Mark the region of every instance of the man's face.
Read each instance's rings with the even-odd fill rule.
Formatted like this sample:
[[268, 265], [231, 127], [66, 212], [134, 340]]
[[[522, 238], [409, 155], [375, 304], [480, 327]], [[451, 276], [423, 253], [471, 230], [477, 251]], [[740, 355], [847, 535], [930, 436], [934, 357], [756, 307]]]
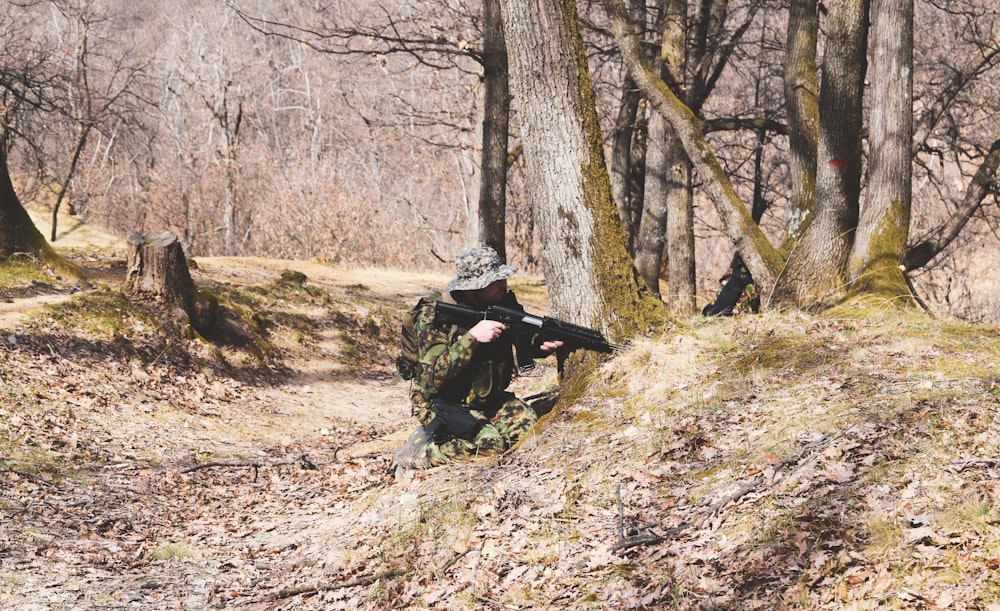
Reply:
[[499, 304], [503, 299], [507, 291], [507, 279], [495, 281], [482, 289], [467, 291], [466, 296], [470, 306], [477, 307], [484, 307]]

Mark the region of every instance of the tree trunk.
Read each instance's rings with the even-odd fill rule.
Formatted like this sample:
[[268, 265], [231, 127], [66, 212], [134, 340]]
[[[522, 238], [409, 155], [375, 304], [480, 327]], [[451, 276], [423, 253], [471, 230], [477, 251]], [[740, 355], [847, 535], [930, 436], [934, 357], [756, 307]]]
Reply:
[[[661, 144], [665, 154], [661, 156], [662, 175], [666, 177], [666, 190], [664, 194], [666, 221], [665, 225], [668, 273], [667, 306], [672, 315], [685, 316], [694, 313], [696, 308], [696, 276], [692, 171], [691, 164], [672, 125], [666, 123]], [[687, 69], [687, 0], [667, 0], [664, 12], [660, 58], [660, 74], [681, 101], [687, 103], [687, 88], [685, 76]], [[663, 250], [656, 252], [658, 263], [663, 259]]]
[[479, 196], [479, 222], [480, 242], [493, 248], [506, 261], [505, 241], [507, 168], [510, 96], [509, 92], [507, 54], [500, 14], [499, 0], [484, 0], [483, 44], [484, 72], [484, 111], [482, 141], [481, 182]]
[[649, 140], [646, 167], [645, 203], [635, 251], [636, 267], [645, 282], [660, 297], [659, 282], [665, 250], [667, 251], [668, 287], [665, 301], [670, 312], [680, 317], [693, 313], [696, 305], [695, 278], [693, 202], [691, 196], [691, 165], [673, 129], [657, 111], [649, 119]]
[[77, 286], [84, 288], [90, 287], [80, 269], [55, 252], [35, 226], [16, 193], [9, 172], [4, 143], [4, 138], [0, 134], [0, 259], [5, 259], [15, 254], [24, 253], [34, 256], [44, 265], [51, 267], [57, 274], [64, 276]]
[[[645, 140], [646, 127], [644, 122], [645, 110], [641, 95], [633, 80], [626, 74], [622, 87], [622, 97], [614, 128], [611, 155], [610, 170], [613, 198], [617, 206], [622, 223], [628, 238], [628, 251], [634, 255], [644, 200], [642, 194], [644, 190], [638, 187], [637, 176], [642, 176], [644, 182], [644, 161], [646, 157]], [[647, 16], [646, 0], [629, 0], [632, 20], [643, 33]]]
[[621, 0], [604, 0], [624, 62], [629, 72], [655, 109], [666, 117], [673, 127], [687, 156], [702, 179], [706, 193], [722, 219], [728, 236], [742, 255], [762, 293], [767, 294], [774, 285], [782, 260], [740, 199], [718, 160], [701, 131], [701, 122], [685, 104], [647, 66], [637, 37]]
[[913, 0], [874, 0], [872, 7], [872, 67], [871, 86], [869, 187], [865, 205], [861, 211], [852, 254], [848, 266], [848, 279], [856, 285], [852, 290], [871, 293], [896, 301], [912, 302], [912, 295], [901, 268], [905, 253], [911, 212], [912, 170], [911, 151], [913, 120], [912, 98], [913, 52]]
[[630, 78], [625, 78], [619, 110], [615, 123], [611, 153], [610, 174], [613, 195], [623, 227], [629, 240], [628, 245], [629, 252], [633, 252], [637, 234], [638, 220], [642, 211], [636, 209], [636, 199], [633, 195], [632, 181], [634, 160], [632, 156], [633, 145], [638, 135], [637, 118], [640, 107], [641, 95]]
[[190, 336], [192, 329], [202, 336], [213, 340], [229, 342], [246, 340], [245, 334], [227, 321], [222, 307], [216, 298], [208, 292], [198, 290], [191, 277], [181, 244], [173, 234], [168, 232], [157, 235], [143, 235], [135, 232], [128, 240], [127, 268], [123, 291], [129, 298], [162, 302], [178, 318], [177, 322], [184, 328], [184, 334]]
[[659, 287], [666, 237], [668, 202], [671, 192], [678, 186], [672, 184], [670, 161], [671, 130], [668, 121], [659, 113], [654, 111], [649, 118], [644, 194], [644, 205], [635, 245], [635, 263], [637, 271], [656, 296], [661, 297]]
[[[846, 268], [857, 224], [862, 162], [862, 108], [863, 84], [867, 66], [866, 55], [868, 8], [868, 0], [844, 0], [830, 4], [826, 22], [827, 42], [825, 52], [819, 104], [820, 124], [815, 214], [791, 255], [773, 295], [777, 303], [803, 306], [836, 300], [844, 295], [847, 281]], [[758, 275], [751, 267], [755, 280]]]
[[791, 210], [787, 227], [786, 247], [790, 248], [802, 236], [812, 218], [815, 206], [819, 117], [819, 86], [816, 59], [819, 25], [818, 0], [792, 0], [789, 11], [784, 70], [784, 95], [788, 118], [789, 156], [789, 172], [791, 180], [790, 204]]
[[666, 168], [670, 171], [671, 187], [667, 202], [667, 229], [668, 295], [667, 299], [668, 311], [675, 316], [685, 316], [695, 313], [697, 305], [695, 245], [692, 170], [691, 164], [676, 138], [671, 138]]
[[665, 311], [638, 277], [626, 248], [627, 242], [612, 196], [588, 66], [581, 41], [575, 0], [501, 0], [504, 29], [508, 48], [512, 87], [522, 125], [528, 196], [543, 240], [543, 266], [549, 289], [549, 299], [556, 316], [603, 331], [608, 337], [623, 340], [665, 319]]

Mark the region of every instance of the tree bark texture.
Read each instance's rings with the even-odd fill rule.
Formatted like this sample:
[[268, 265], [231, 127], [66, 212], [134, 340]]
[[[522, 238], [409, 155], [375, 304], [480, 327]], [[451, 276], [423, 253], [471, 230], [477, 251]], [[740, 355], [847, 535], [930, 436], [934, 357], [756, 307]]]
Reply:
[[478, 206], [480, 242], [493, 248], [506, 261], [506, 195], [510, 97], [506, 46], [501, 21], [499, 0], [484, 0], [483, 45], [484, 88], [484, 115], [482, 129], [481, 181]]
[[504, 28], [508, 48], [512, 87], [522, 128], [528, 194], [543, 241], [543, 267], [549, 288], [549, 299], [555, 316], [600, 329], [612, 338], [623, 339], [643, 330], [655, 316], [663, 316], [663, 308], [639, 279], [626, 248], [627, 242], [612, 195], [587, 61], [583, 49], [574, 0], [501, 0]]
[[128, 239], [127, 271], [123, 290], [128, 295], [143, 298], [161, 298], [168, 304], [181, 310], [189, 316], [194, 312], [195, 286], [191, 278], [181, 245], [175, 236], [170, 233], [164, 233], [157, 235], [144, 235], [135, 232]]
[[[666, 238], [668, 277], [667, 307], [670, 313], [677, 316], [685, 316], [694, 313], [696, 308], [696, 271], [692, 171], [691, 164], [672, 126], [668, 125], [663, 143], [665, 150], [663, 171], [668, 177], [666, 199], [667, 218], [666, 227]], [[660, 56], [660, 74], [677, 97], [686, 104], [688, 88], [686, 84], [687, 56], [688, 0], [666, 0], [662, 28], [662, 42]]]
[[658, 287], [665, 251], [667, 255], [667, 293], [664, 300], [672, 315], [682, 316], [694, 313], [696, 294], [693, 203], [691, 197], [691, 174], [690, 163], [672, 127], [659, 113], [653, 112], [650, 118], [645, 194], [645, 203], [635, 251], [636, 267], [646, 283], [659, 295]]
[[641, 96], [633, 81], [627, 77], [624, 82], [621, 100], [615, 124], [611, 154], [610, 173], [613, 197], [619, 212], [619, 216], [629, 241], [628, 246], [629, 252], [633, 252], [641, 210], [636, 204], [632, 182], [634, 160], [632, 156], [633, 144], [638, 137], [637, 118], [640, 107]]
[[818, 0], [791, 0], [789, 12], [784, 69], [784, 95], [788, 118], [789, 156], [789, 171], [791, 179], [790, 205], [791, 209], [787, 230], [787, 241], [786, 246], [790, 247], [804, 232], [812, 218], [815, 203], [819, 117], [819, 83], [816, 59], [819, 25]]
[[873, 293], [889, 299], [912, 301], [912, 296], [900, 266], [904, 260], [911, 212], [912, 176], [911, 147], [913, 132], [912, 86], [913, 78], [913, 0], [873, 0], [871, 37], [872, 43], [871, 98], [869, 121], [870, 140], [869, 183], [865, 204], [861, 210], [848, 270], [849, 281], [857, 286], [852, 289]]
[[[622, 87], [621, 101], [614, 129], [611, 153], [610, 170], [613, 197], [618, 209], [623, 226], [628, 237], [628, 251], [634, 254], [644, 200], [644, 191], [634, 179], [638, 175], [644, 177], [644, 164], [637, 163], [645, 160], [645, 139], [646, 127], [644, 122], [645, 106], [642, 102], [642, 96], [632, 79], [626, 75]], [[629, 0], [631, 16], [634, 23], [643, 24], [640, 28], [644, 27], [647, 17], [646, 0]], [[641, 150], [641, 156], [632, 154]]]
[[667, 169], [670, 173], [670, 181], [671, 189], [668, 194], [667, 205], [667, 245], [668, 289], [667, 304], [669, 312], [676, 316], [686, 316], [696, 312], [696, 267], [692, 173], [691, 164], [678, 141], [672, 137], [668, 149]]
[[836, 300], [844, 295], [847, 281], [846, 269], [857, 224], [862, 163], [862, 106], [863, 84], [867, 66], [866, 55], [868, 12], [868, 0], [840, 0], [830, 5], [826, 23], [827, 42], [824, 56], [819, 105], [820, 117], [815, 215], [791, 253], [774, 294], [776, 302], [802, 306]]
[[640, 275], [656, 296], [660, 297], [659, 283], [666, 240], [666, 233], [668, 210], [668, 203], [672, 190], [678, 186], [672, 183], [670, 162], [671, 130], [666, 119], [659, 112], [652, 112], [649, 118], [644, 195], [644, 205], [637, 235], [634, 258], [636, 267]]

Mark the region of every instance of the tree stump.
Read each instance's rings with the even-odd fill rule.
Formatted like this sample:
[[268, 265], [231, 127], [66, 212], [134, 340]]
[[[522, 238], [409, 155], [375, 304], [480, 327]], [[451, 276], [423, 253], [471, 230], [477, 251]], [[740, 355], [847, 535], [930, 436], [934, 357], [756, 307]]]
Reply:
[[135, 233], [128, 238], [127, 268], [124, 291], [132, 297], [162, 299], [166, 304], [179, 308], [190, 316], [193, 311], [196, 289], [190, 275], [181, 245], [173, 234], [146, 235]]
[[193, 336], [192, 330], [205, 337], [214, 337], [225, 331], [221, 306], [212, 295], [199, 291], [192, 280], [182, 247], [174, 234], [144, 235], [135, 232], [128, 240], [127, 270], [123, 290], [130, 298], [160, 301], [178, 320], [185, 336]]

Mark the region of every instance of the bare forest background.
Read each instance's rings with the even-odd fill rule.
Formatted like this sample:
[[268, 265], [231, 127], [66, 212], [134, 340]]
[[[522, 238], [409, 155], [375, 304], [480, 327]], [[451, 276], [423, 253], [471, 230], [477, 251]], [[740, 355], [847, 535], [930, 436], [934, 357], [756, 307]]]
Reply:
[[[459, 250], [479, 241], [483, 99], [483, 2], [446, 0], [324, 1], [320, 2], [184, 0], [165, 4], [142, 0], [6, 0], [0, 14], [0, 50], [34, 78], [48, 78], [54, 103], [35, 103], [43, 112], [18, 114], [11, 88], [2, 101], [7, 157], [23, 202], [57, 204], [123, 237], [135, 232], [175, 232], [190, 256], [251, 256], [298, 259], [318, 257], [342, 264], [445, 271]], [[960, 209], [970, 183], [1000, 138], [1000, 20], [993, 0], [916, 0], [913, 104], [915, 118], [935, 114], [932, 132], [915, 137], [910, 244], [921, 244]], [[725, 63], [706, 61], [700, 83], [706, 95], [696, 108], [706, 134], [744, 200], [752, 203], [772, 241], [780, 244], [791, 211], [783, 74], [787, 1], [707, 1], [690, 5], [691, 18], [690, 59], [727, 55]], [[946, 249], [909, 275], [918, 296], [931, 308], [972, 320], [1000, 322], [1000, 300], [993, 263], [1000, 252], [1000, 212], [995, 171], [986, 198]], [[602, 3], [580, 0], [578, 6], [609, 161], [616, 137], [626, 128], [642, 135], [650, 119], [645, 106], [624, 126], [622, 110], [632, 92]], [[539, 273], [539, 244], [525, 192], [516, 106], [512, 106], [506, 209], [507, 259], [529, 273]], [[700, 195], [695, 175], [695, 248], [699, 305], [710, 298], [734, 250], [712, 206]], [[657, 21], [667, 2], [630, 6], [652, 57], [659, 48]], [[639, 202], [644, 175], [642, 137], [634, 138], [629, 171]]]

